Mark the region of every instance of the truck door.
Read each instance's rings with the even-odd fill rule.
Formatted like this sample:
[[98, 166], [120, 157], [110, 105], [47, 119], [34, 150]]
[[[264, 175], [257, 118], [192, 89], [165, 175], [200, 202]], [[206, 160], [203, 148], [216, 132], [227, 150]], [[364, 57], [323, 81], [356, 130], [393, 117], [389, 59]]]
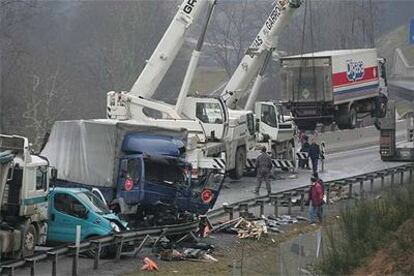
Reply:
[[259, 133], [263, 135], [267, 135], [271, 140], [276, 140], [278, 135], [279, 127], [278, 129], [278, 124], [277, 113], [274, 105], [269, 103], [259, 102], [256, 106], [256, 111], [258, 123]]
[[120, 159], [120, 166], [118, 176], [118, 181], [117, 198], [123, 198], [127, 204], [131, 204], [131, 205], [139, 203], [142, 199], [144, 195], [143, 194], [142, 170], [143, 166], [142, 162], [143, 162], [142, 158], [129, 156], [129, 157]]
[[75, 241], [76, 229], [76, 225], [81, 225], [81, 239], [85, 239], [87, 236], [88, 223], [87, 218], [88, 214], [88, 210], [80, 201], [70, 194], [62, 193], [55, 193], [51, 202], [50, 201], [51, 207], [49, 214], [48, 235], [48, 241], [67, 242], [71, 242]]
[[189, 203], [190, 204], [189, 209], [198, 214], [205, 214], [209, 209], [213, 208], [216, 201], [219, 195], [221, 189], [224, 182], [225, 177], [223, 173], [220, 173], [211, 171], [207, 174], [201, 178], [200, 178], [191, 185], [192, 192], [192, 196]]

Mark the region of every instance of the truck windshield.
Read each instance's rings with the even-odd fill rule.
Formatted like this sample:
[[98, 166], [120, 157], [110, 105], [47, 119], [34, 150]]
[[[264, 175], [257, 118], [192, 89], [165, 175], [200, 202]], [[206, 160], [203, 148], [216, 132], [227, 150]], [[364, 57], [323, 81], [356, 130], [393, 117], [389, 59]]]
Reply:
[[155, 158], [144, 158], [145, 174], [145, 180], [151, 182], [167, 184], [175, 184], [177, 183], [182, 184], [186, 184], [187, 179], [187, 175], [186, 171], [182, 165], [179, 165], [177, 159]]
[[201, 122], [211, 124], [222, 124], [223, 122], [222, 109], [221, 111], [219, 103], [205, 103], [201, 102], [196, 104], [196, 116]]
[[79, 198], [90, 207], [93, 211], [94, 212], [101, 215], [110, 213], [110, 211], [106, 205], [102, 202], [102, 200], [92, 193], [88, 191], [83, 192], [79, 193], [78, 194]]

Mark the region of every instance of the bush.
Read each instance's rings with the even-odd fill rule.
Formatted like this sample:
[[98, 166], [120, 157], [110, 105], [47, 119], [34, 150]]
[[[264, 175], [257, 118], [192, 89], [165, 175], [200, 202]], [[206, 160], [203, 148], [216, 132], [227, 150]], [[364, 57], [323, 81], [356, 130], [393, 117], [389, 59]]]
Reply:
[[340, 216], [339, 223], [327, 229], [327, 244], [323, 260], [319, 263], [317, 268], [321, 274], [334, 275], [341, 275], [349, 273], [355, 268], [361, 265], [366, 259], [369, 256], [388, 241], [394, 231], [407, 220], [413, 217], [414, 213], [414, 185], [397, 189], [389, 190], [379, 199], [368, 201], [358, 201], [354, 206], [343, 209]]

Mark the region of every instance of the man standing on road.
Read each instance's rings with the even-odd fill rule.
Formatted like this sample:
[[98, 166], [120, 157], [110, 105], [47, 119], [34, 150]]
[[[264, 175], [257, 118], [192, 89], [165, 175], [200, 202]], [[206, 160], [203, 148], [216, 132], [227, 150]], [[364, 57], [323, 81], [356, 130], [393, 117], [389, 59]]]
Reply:
[[318, 218], [320, 223], [322, 223], [322, 214], [323, 194], [323, 189], [320, 183], [316, 177], [312, 176], [311, 179], [311, 186], [309, 192], [309, 215], [310, 223], [312, 224], [316, 223], [316, 218]]
[[260, 187], [262, 182], [265, 181], [268, 194], [272, 193], [271, 192], [271, 188], [270, 179], [271, 170], [273, 166], [271, 158], [266, 152], [266, 147], [263, 147], [261, 151], [262, 153], [258, 156], [256, 160], [257, 180], [257, 185], [255, 191], [256, 194], [259, 194]]
[[310, 159], [311, 159], [313, 173], [317, 173], [318, 171], [318, 163], [320, 156], [320, 148], [318, 144], [316, 142], [316, 138], [314, 137], [313, 136], [311, 145], [310, 145], [308, 154]]

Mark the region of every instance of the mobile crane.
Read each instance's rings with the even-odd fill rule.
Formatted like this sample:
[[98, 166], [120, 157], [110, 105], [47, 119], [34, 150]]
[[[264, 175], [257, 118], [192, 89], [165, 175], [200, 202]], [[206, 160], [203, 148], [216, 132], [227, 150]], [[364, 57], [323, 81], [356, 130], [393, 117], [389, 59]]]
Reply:
[[[197, 47], [193, 52], [183, 87], [190, 86], [185, 82], [191, 82], [192, 77], [190, 69], [195, 69], [197, 64], [204, 38], [216, 1], [212, 0], [184, 0], [167, 30], [135, 83], [129, 92], [107, 92], [107, 118], [122, 121], [126, 120], [155, 127], [182, 128], [188, 130], [188, 141], [186, 149], [187, 160], [193, 165], [193, 176], [196, 176], [206, 168], [225, 169], [226, 165], [222, 155], [216, 153], [215, 158], [207, 158], [206, 145], [212, 145], [208, 142], [222, 139], [226, 135], [227, 117], [226, 111], [219, 99], [212, 99], [197, 97], [187, 97], [182, 93], [181, 99], [185, 99], [185, 104], [175, 107], [164, 102], [151, 99], [156, 90], [182, 46], [187, 32], [192, 24], [198, 20], [203, 10], [207, 9], [207, 19], [203, 28]], [[213, 106], [213, 111], [217, 111], [221, 119], [216, 118], [213, 122], [206, 122], [196, 119], [195, 110], [188, 108], [198, 106], [197, 112], [203, 112], [207, 106]], [[221, 120], [222, 124], [217, 122]]]
[[[244, 116], [230, 122], [228, 111], [223, 99], [218, 97], [192, 95], [188, 96], [188, 91], [198, 60], [206, 31], [215, 2], [211, 0], [202, 0], [195, 2], [190, 2], [194, 5], [191, 19], [193, 23], [199, 14], [200, 10], [210, 4], [207, 20], [196, 48], [193, 52], [176, 105], [170, 105], [163, 102], [150, 99], [176, 54], [177, 48], [181, 47], [184, 37], [173, 32], [169, 32], [170, 29], [188, 28], [188, 24], [184, 24], [182, 20], [174, 20], [154, 52], [146, 66], [151, 68], [142, 72], [130, 92], [109, 92], [107, 99], [108, 112], [107, 117], [112, 119], [125, 120], [132, 120], [149, 125], [163, 127], [179, 127], [188, 130], [190, 141], [187, 146], [187, 160], [191, 162], [195, 168], [202, 168], [201, 160], [213, 160], [213, 166], [229, 171], [231, 177], [239, 178], [243, 175], [244, 161], [236, 158], [236, 151], [245, 140], [245, 135], [254, 135], [254, 119]], [[184, 1], [176, 17], [181, 17], [188, 2]], [[246, 131], [246, 122], [250, 118], [250, 131]], [[155, 112], [158, 116], [150, 116], [151, 112]], [[224, 153], [226, 157], [225, 165], [222, 157]], [[172, 25], [180, 25], [180, 27], [172, 27]], [[206, 157], [214, 157], [213, 159]]]
[[[269, 153], [271, 153], [273, 158], [288, 159], [294, 159], [293, 149], [294, 143], [295, 128], [291, 121], [285, 121], [286, 117], [282, 113], [281, 105], [271, 101], [266, 101], [256, 102], [259, 91], [264, 79], [264, 72], [276, 48], [278, 37], [282, 29], [290, 21], [295, 11], [302, 5], [302, 0], [283, 0], [275, 2], [275, 6], [258, 34], [224, 89], [222, 95], [225, 100], [229, 110], [230, 115], [237, 112], [247, 114], [255, 111], [255, 114], [257, 127], [256, 148], [266, 146]], [[236, 111], [239, 100], [246, 93], [248, 93], [248, 98], [243, 111]], [[254, 158], [258, 153], [255, 150], [248, 152], [248, 158]], [[255, 80], [251, 90], [248, 91], [251, 84], [255, 77]]]

